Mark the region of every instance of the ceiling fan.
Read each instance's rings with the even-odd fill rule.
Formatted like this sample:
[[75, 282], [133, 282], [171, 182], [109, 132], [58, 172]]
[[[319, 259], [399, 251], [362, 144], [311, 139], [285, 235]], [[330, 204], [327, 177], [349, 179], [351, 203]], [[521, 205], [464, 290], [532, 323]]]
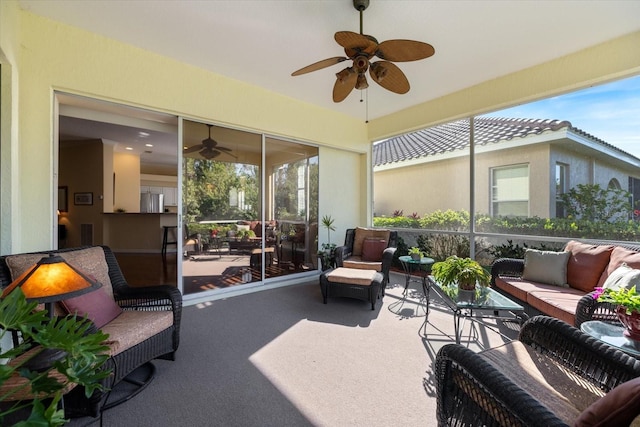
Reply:
[[191, 153], [199, 151], [199, 154], [206, 159], [210, 160], [218, 156], [223, 153], [229, 154], [230, 156], [235, 157], [230, 153], [232, 150], [228, 148], [224, 147], [218, 145], [218, 142], [211, 138], [211, 129], [213, 125], [207, 123], [208, 129], [208, 137], [203, 140], [201, 144], [195, 145], [184, 149], [185, 154]]
[[[353, 0], [354, 8], [360, 12], [360, 34], [348, 31], [338, 31], [334, 37], [337, 43], [344, 48], [346, 57], [333, 57], [312, 64], [293, 72], [291, 76], [296, 76], [325, 68], [347, 60], [353, 60], [352, 66], [346, 68], [336, 74], [337, 79], [333, 89], [333, 102], [342, 102], [351, 92], [354, 88], [361, 90], [368, 88], [368, 83], [365, 75], [367, 70], [373, 80], [384, 88], [395, 93], [402, 94], [409, 92], [410, 86], [404, 73], [392, 62], [406, 62], [424, 59], [434, 55], [435, 51], [432, 45], [423, 42], [401, 39], [384, 41], [380, 43], [372, 36], [363, 34], [363, 11], [369, 6], [369, 0]], [[375, 62], [369, 62], [374, 56], [382, 59]]]

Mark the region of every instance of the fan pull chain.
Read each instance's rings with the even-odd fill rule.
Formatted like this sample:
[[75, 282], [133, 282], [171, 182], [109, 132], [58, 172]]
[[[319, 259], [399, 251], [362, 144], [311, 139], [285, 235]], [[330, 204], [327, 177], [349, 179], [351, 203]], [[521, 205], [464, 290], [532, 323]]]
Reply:
[[368, 102], [368, 89], [365, 89], [366, 92], [365, 97], [366, 100], [365, 105], [365, 115], [366, 113], [365, 123], [369, 123], [368, 116], [369, 113], [368, 108], [369, 103]]

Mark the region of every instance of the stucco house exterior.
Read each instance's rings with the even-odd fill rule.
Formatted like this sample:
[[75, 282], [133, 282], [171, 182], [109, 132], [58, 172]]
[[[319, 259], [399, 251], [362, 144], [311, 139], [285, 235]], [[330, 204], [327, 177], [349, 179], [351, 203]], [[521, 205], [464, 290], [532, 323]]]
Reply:
[[[599, 184], [603, 189], [611, 186], [632, 192], [634, 201], [640, 200], [640, 159], [574, 126], [569, 121], [484, 117], [476, 117], [474, 121], [473, 137], [476, 160], [474, 167], [474, 213], [550, 218], [563, 215], [562, 208], [556, 204], [558, 195], [579, 184]], [[374, 212], [376, 216], [390, 216], [401, 209], [405, 215], [429, 213], [438, 210], [469, 210], [470, 204], [469, 184], [470, 170], [470, 120], [464, 119], [432, 127], [385, 140], [374, 144], [372, 155], [373, 164]]]

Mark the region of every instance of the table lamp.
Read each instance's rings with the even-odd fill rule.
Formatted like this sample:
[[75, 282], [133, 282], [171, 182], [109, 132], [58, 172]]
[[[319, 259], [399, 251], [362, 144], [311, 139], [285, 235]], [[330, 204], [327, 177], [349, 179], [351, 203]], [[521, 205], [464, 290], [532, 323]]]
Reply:
[[[79, 296], [97, 289], [103, 285], [90, 278], [66, 262], [61, 256], [50, 254], [28, 269], [9, 285], [2, 293], [2, 299], [16, 288], [20, 287], [27, 300], [44, 303], [50, 319], [54, 318], [54, 309], [53, 304], [58, 301]], [[65, 356], [65, 351], [54, 349], [47, 349], [28, 362], [28, 368], [35, 371], [50, 367], [53, 362]]]

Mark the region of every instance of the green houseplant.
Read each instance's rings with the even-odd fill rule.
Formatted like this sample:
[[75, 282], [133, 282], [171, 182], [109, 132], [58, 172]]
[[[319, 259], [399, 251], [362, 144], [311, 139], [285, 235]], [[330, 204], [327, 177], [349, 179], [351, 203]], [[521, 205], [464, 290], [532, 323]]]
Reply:
[[616, 289], [596, 287], [592, 296], [600, 302], [610, 303], [617, 306], [616, 313], [619, 320], [626, 328], [624, 334], [630, 338], [640, 341], [640, 296], [637, 292], [636, 287], [632, 285], [631, 289], [623, 288]]
[[320, 252], [318, 250], [318, 255], [321, 260], [322, 270], [326, 270], [330, 268], [333, 264], [334, 260], [334, 252], [337, 245], [330, 242], [330, 232], [335, 230], [334, 224], [335, 220], [329, 215], [324, 215], [321, 220], [322, 226], [327, 229], [328, 237], [327, 243], [322, 243]]
[[[103, 388], [100, 382], [110, 375], [110, 370], [104, 369], [104, 364], [108, 358], [108, 347], [103, 343], [109, 336], [96, 330], [90, 321], [74, 316], [58, 317], [50, 320], [45, 310], [36, 310], [37, 302], [27, 302], [21, 289], [17, 288], [0, 301], [0, 343], [6, 343], [6, 335], [16, 330], [22, 335], [23, 341], [17, 346], [10, 348], [0, 347], [0, 358], [8, 362], [0, 365], [0, 425], [4, 425], [19, 412], [21, 419], [25, 411], [29, 414], [15, 426], [30, 426], [34, 425], [57, 426], [65, 424], [64, 411], [59, 408], [59, 403], [69, 384], [74, 383], [84, 386], [87, 397], [91, 396], [94, 390]], [[60, 356], [38, 369], [31, 367], [30, 363], [47, 349], [57, 350]]]
[[457, 284], [460, 290], [475, 290], [476, 283], [482, 286], [488, 286], [490, 279], [489, 273], [476, 261], [470, 258], [461, 258], [454, 255], [449, 257], [443, 261], [435, 263], [432, 267], [432, 275], [437, 282], [444, 286], [453, 285]]
[[419, 247], [410, 247], [408, 251], [408, 253], [411, 257], [412, 259], [418, 261], [422, 259], [423, 254]]

